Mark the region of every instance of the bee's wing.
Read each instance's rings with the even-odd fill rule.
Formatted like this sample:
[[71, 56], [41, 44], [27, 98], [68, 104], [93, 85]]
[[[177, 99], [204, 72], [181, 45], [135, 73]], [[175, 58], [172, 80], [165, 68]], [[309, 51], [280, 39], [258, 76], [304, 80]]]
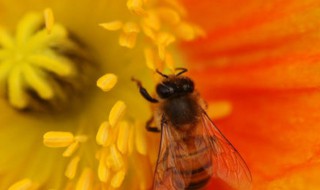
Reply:
[[232, 145], [215, 126], [208, 116], [204, 110], [201, 116], [201, 123], [202, 127], [197, 128], [203, 136], [207, 144], [211, 145], [212, 165], [213, 163], [212, 174], [212, 178], [218, 178], [222, 180], [232, 187], [238, 190], [246, 190], [251, 189], [251, 185], [252, 179], [251, 174], [245, 162], [237, 151]]
[[161, 141], [160, 146], [157, 163], [154, 176], [153, 190], [168, 190], [181, 189], [185, 189], [189, 183], [191, 175], [191, 171], [188, 171], [186, 168], [190, 167], [190, 163], [186, 162], [182, 159], [181, 160], [181, 155], [185, 155], [189, 154], [188, 151], [187, 145], [181, 141], [177, 140], [180, 136], [178, 132], [176, 131], [174, 127], [170, 126], [166, 123], [163, 122], [161, 129]]

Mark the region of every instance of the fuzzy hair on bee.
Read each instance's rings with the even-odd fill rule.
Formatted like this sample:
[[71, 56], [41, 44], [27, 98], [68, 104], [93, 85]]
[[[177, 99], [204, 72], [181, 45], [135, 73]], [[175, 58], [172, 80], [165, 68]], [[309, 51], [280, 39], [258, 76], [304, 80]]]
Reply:
[[[139, 80], [133, 78], [132, 80], [137, 83], [141, 95], [148, 101], [154, 105], [154, 112], [153, 117], [148, 120], [146, 124], [146, 129], [151, 132], [161, 132], [161, 138], [158, 158], [154, 175], [153, 186], [153, 190], [180, 190], [184, 189], [193, 190], [197, 190], [204, 189], [213, 179], [222, 181], [227, 185], [235, 189], [244, 190], [250, 189], [252, 179], [251, 174], [245, 162], [238, 152], [213, 123], [206, 113], [206, 105], [195, 88], [194, 82], [188, 77], [181, 75], [188, 71], [184, 68], [176, 68], [177, 74], [173, 75], [165, 75], [157, 70], [157, 73], [163, 77], [163, 80], [156, 85], [156, 91], [157, 97], [155, 98], [150, 95]], [[153, 122], [157, 126], [150, 126]]]

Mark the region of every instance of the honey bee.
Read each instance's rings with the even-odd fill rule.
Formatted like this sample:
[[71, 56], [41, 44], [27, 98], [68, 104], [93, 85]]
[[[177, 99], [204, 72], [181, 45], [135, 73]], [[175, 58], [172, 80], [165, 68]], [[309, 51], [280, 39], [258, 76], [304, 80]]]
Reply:
[[[154, 175], [153, 186], [153, 190], [184, 190], [182, 189], [195, 190], [204, 189], [210, 182], [213, 179], [221, 180], [233, 189], [245, 190], [250, 189], [252, 180], [250, 172], [246, 164], [238, 152], [213, 123], [205, 112], [206, 105], [194, 88], [194, 83], [190, 78], [181, 75], [188, 70], [184, 68], [176, 68], [177, 74], [173, 75], [166, 75], [156, 70], [164, 78], [156, 87], [156, 91], [158, 98], [153, 98], [142, 85], [141, 82], [133, 78], [132, 80], [137, 83], [141, 95], [150, 102], [156, 104], [153, 117], [146, 123], [146, 129], [151, 132], [161, 132], [161, 138], [158, 158]], [[150, 126], [153, 122], [157, 126]]]

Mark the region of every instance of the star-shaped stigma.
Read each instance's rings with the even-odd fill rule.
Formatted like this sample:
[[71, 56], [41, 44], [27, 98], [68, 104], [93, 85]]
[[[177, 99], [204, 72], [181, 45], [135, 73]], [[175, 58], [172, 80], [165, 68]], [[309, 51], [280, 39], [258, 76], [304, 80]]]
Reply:
[[[0, 93], [5, 96], [13, 107], [20, 109], [39, 107], [44, 104], [53, 104], [57, 100], [66, 99], [66, 95], [63, 88], [72, 86], [72, 81], [76, 79], [79, 74], [79, 69], [75, 60], [79, 60], [74, 55], [80, 51], [75, 42], [71, 40], [70, 36], [66, 28], [59, 24], [53, 24], [49, 30], [46, 30], [45, 23], [43, 15], [34, 13], [30, 13], [23, 17], [17, 26], [15, 35], [12, 35], [2, 27], [0, 27]], [[64, 83], [69, 84], [64, 86]]]

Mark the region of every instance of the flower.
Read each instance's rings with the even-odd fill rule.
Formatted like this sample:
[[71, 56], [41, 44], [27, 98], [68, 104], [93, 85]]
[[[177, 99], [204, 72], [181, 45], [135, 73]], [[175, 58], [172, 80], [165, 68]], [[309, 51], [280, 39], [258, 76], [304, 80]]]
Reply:
[[[47, 2], [32, 0], [22, 2], [1, 0], [0, 37], [0, 73], [1, 93], [0, 108], [4, 111], [1, 118], [0, 149], [0, 171], [1, 175], [0, 188], [13, 190], [20, 189], [119, 189], [149, 189], [152, 184], [152, 169], [156, 161], [159, 141], [159, 135], [155, 136], [147, 133], [144, 129], [144, 123], [151, 114], [146, 103], [142, 105], [138, 100], [140, 96], [134, 84], [130, 80], [132, 76], [142, 79], [147, 88], [151, 87], [156, 79], [152, 74], [155, 69], [170, 71], [183, 63], [178, 52], [173, 43], [182, 40], [191, 40], [203, 34], [200, 28], [186, 20], [183, 7], [175, 1], [144, 1], [136, 0], [109, 2], [101, 0], [94, 3], [89, 1]], [[117, 31], [112, 33], [104, 29]], [[120, 48], [117, 44], [116, 38], [119, 40]]]
[[[202, 95], [209, 101], [221, 101], [228, 105], [227, 116], [215, 122], [221, 130], [242, 154], [252, 172], [253, 180], [253, 189], [319, 189], [320, 184], [317, 178], [319, 174], [318, 150], [319, 144], [318, 126], [319, 120], [319, 67], [319, 1], [244, 1], [205, 1], [194, 4], [190, 0], [185, 0], [185, 5], [193, 21], [200, 24], [207, 33], [207, 38], [188, 43], [182, 45], [195, 81]], [[213, 19], [203, 19], [203, 14], [207, 17]], [[211, 109], [214, 115], [214, 104]]]

